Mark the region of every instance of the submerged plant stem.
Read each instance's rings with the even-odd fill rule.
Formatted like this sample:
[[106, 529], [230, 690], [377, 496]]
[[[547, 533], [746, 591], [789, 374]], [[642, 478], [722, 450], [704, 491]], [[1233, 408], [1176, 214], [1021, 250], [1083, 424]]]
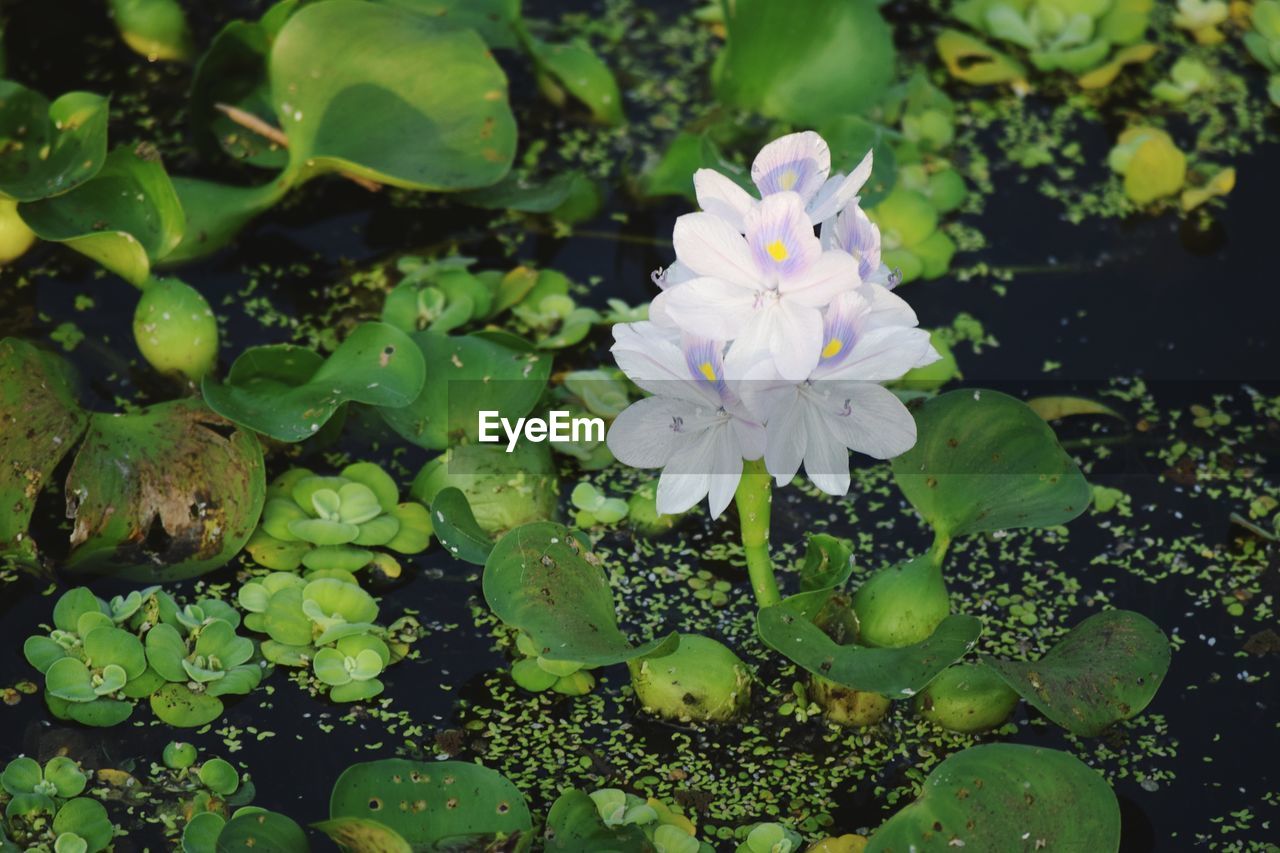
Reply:
[[735, 499], [739, 514], [742, 541], [747, 563], [748, 573], [757, 602], [762, 608], [780, 603], [781, 599], [769, 551], [770, 513], [772, 490], [772, 479], [766, 470], [762, 460], [745, 461], [742, 477], [736, 492]]

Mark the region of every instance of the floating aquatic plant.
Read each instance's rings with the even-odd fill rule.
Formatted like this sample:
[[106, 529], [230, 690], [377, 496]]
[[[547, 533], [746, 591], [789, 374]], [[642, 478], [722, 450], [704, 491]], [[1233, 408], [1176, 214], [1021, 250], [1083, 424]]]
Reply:
[[108, 849], [117, 831], [99, 800], [84, 795], [89, 776], [76, 761], [64, 756], [54, 757], [42, 766], [32, 758], [22, 756], [8, 762], [0, 776], [0, 852], [33, 851], [37, 853], [95, 853]]
[[389, 474], [373, 463], [361, 462], [348, 465], [335, 475], [317, 475], [305, 468], [290, 469], [275, 480], [268, 489], [261, 524], [245, 548], [258, 564], [277, 571], [293, 571], [301, 566], [310, 571], [328, 569], [356, 572], [371, 566], [387, 577], [399, 577], [402, 568], [389, 551], [401, 554], [416, 554], [426, 549], [432, 534], [431, 519], [425, 507], [414, 501], [400, 501], [399, 488]]

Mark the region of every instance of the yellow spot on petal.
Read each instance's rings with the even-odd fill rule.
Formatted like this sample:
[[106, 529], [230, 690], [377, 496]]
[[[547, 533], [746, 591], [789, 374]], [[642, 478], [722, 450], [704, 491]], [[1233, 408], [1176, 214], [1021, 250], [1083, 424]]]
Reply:
[[822, 358], [831, 358], [840, 353], [844, 345], [842, 341], [837, 338], [832, 338], [826, 345], [822, 352]]
[[798, 175], [795, 170], [789, 169], [780, 176], [779, 185], [783, 191], [787, 191], [793, 189], [798, 180]]
[[766, 250], [773, 259], [778, 262], [783, 262], [790, 256], [784, 242], [780, 239], [772, 242], [766, 246]]
[[717, 377], [713, 365], [709, 362], [704, 362], [699, 366], [699, 370], [706, 379], [713, 382], [717, 380]]

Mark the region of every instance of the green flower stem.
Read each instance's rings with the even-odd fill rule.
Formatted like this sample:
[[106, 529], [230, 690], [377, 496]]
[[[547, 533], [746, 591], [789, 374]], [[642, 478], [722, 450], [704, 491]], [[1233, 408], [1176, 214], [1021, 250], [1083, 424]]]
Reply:
[[742, 477], [736, 492], [735, 500], [739, 513], [742, 542], [747, 562], [748, 573], [757, 602], [762, 608], [780, 603], [781, 599], [769, 551], [769, 543], [772, 478], [766, 471], [763, 460], [745, 461]]

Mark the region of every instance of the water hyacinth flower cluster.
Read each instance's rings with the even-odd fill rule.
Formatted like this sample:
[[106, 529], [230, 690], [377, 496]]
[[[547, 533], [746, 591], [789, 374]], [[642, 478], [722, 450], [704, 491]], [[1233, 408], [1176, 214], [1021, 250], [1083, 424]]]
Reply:
[[116, 832], [104, 807], [96, 800], [82, 795], [88, 785], [88, 776], [78, 763], [66, 756], [56, 756], [43, 765], [29, 757], [21, 756], [9, 762], [0, 775], [0, 853], [23, 850], [39, 853], [96, 853], [107, 848]]
[[653, 302], [650, 321], [615, 325], [613, 353], [626, 376], [650, 394], [619, 414], [608, 435], [609, 447], [620, 461], [638, 467], [662, 467], [656, 499], [659, 513], [680, 513], [708, 497], [712, 515], [720, 515], [736, 493], [746, 464], [763, 469], [783, 485], [801, 470], [825, 493], [844, 495], [849, 489], [848, 450], [883, 459], [905, 452], [915, 443], [915, 421], [897, 397], [881, 385], [939, 358], [911, 308], [891, 290], [896, 279], [881, 260], [881, 232], [860, 207], [857, 193], [871, 174], [871, 153], [848, 175], [832, 175], [829, 148], [816, 132], [787, 135], [764, 146], [750, 170], [759, 199], [714, 170], [700, 169], [693, 178], [702, 211], [679, 217], [673, 233], [677, 261], [654, 278], [663, 291]]
[[379, 695], [385, 687], [378, 677], [393, 660], [393, 648], [387, 641], [388, 629], [375, 624], [380, 609], [372, 596], [361, 588], [352, 574], [338, 570], [312, 572], [306, 580], [291, 572], [275, 572], [246, 583], [239, 592], [239, 604], [249, 613], [245, 620], [247, 628], [271, 637], [262, 643], [262, 655], [268, 660], [279, 665], [310, 668], [315, 684], [335, 702], [358, 702]]
[[260, 527], [245, 548], [259, 565], [280, 571], [331, 569], [353, 572], [373, 565], [386, 577], [397, 577], [402, 569], [392, 554], [372, 549], [385, 548], [400, 554], [418, 554], [428, 546], [432, 533], [430, 514], [425, 507], [414, 501], [400, 502], [397, 484], [380, 466], [362, 461], [347, 466], [336, 476], [320, 476], [303, 467], [289, 470], [270, 485]]

